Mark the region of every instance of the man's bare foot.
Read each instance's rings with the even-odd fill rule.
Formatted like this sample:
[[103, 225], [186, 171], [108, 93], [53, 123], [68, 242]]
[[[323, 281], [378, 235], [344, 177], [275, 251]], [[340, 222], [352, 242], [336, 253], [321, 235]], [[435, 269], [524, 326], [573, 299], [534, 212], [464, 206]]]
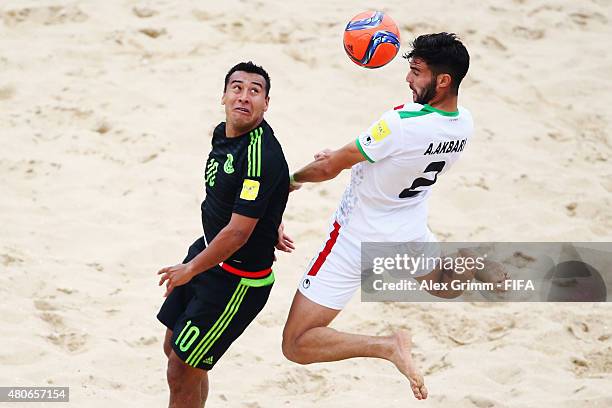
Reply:
[[505, 292], [504, 283], [505, 280], [509, 279], [509, 274], [503, 265], [497, 262], [491, 261], [485, 261], [484, 265], [484, 269], [477, 270], [475, 275], [476, 279], [482, 282], [495, 284], [495, 292]]
[[418, 373], [412, 358], [412, 344], [410, 335], [409, 335], [403, 331], [397, 331], [392, 337], [395, 342], [395, 349], [390, 358], [390, 360], [409, 381], [415, 397], [419, 400], [426, 399], [428, 394], [427, 388], [425, 387], [422, 375]]

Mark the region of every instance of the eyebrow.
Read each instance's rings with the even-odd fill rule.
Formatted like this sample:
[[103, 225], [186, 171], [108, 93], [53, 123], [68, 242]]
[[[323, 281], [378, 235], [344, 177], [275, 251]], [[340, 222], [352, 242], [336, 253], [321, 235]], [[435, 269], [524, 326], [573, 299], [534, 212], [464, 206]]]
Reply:
[[418, 66], [414, 65], [410, 65], [410, 68], [413, 70], [420, 71], [420, 67], [419, 69]]
[[[244, 82], [243, 80], [235, 79], [231, 81], [230, 84], [238, 83], [243, 84]], [[250, 82], [255, 85], [257, 85], [262, 88], [263, 88], [263, 85], [261, 83], [254, 81]]]

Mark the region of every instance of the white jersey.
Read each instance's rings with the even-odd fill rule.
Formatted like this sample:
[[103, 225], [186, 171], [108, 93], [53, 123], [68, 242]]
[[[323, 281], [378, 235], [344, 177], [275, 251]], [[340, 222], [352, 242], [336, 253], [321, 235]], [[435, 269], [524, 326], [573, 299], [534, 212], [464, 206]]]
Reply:
[[356, 140], [357, 146], [367, 160], [352, 166], [351, 180], [335, 213], [335, 219], [346, 233], [363, 241], [397, 242], [414, 241], [430, 235], [427, 225], [427, 200], [438, 177], [448, 171], [460, 156], [473, 132], [473, 120], [468, 110], [459, 107], [457, 112], [445, 112], [426, 105], [407, 103], [387, 112]]

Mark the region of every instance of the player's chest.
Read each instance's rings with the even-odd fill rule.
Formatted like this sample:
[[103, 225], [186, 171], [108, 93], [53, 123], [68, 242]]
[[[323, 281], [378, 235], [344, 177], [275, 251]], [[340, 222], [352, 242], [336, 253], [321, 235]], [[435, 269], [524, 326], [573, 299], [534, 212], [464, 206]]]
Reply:
[[248, 151], [246, 146], [242, 146], [242, 144], [235, 144], [230, 146], [224, 145], [214, 146], [207, 159], [204, 170], [204, 183], [207, 191], [213, 191], [217, 194], [224, 194], [233, 195], [242, 180], [247, 160]]

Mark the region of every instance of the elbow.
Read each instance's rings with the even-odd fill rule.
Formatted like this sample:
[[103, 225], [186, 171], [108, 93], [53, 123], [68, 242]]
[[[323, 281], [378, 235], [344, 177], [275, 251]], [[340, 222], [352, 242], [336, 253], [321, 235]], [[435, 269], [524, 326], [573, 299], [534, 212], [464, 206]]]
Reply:
[[236, 248], [236, 250], [245, 245], [248, 240], [250, 236], [250, 234], [243, 230], [239, 229], [233, 229], [229, 231], [229, 236], [233, 245], [231, 246]]

